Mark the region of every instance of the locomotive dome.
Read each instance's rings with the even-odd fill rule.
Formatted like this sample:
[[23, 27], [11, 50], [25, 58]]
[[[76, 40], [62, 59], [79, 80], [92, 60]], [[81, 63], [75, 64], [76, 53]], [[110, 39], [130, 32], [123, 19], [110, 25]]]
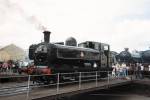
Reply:
[[75, 38], [74, 37], [70, 37], [66, 39], [65, 44], [65, 45], [70, 46], [77, 46], [77, 42]]

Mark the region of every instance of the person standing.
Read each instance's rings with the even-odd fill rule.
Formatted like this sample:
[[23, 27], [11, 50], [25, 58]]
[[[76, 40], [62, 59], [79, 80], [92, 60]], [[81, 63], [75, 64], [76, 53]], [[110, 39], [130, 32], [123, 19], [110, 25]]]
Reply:
[[135, 73], [136, 79], [139, 79], [140, 77], [141, 71], [141, 67], [139, 63], [136, 64]]
[[119, 68], [120, 77], [122, 77], [120, 78], [124, 77], [123, 68], [122, 64]]
[[126, 73], [127, 69], [126, 64], [124, 62], [122, 65], [122, 71], [123, 77], [126, 77], [127, 75], [127, 71]]
[[150, 64], [148, 67], [148, 71], [150, 71]]
[[4, 70], [4, 72], [7, 72], [8, 70], [8, 63], [6, 62], [4, 62], [2, 66]]
[[116, 65], [116, 75], [119, 79], [120, 75], [120, 66], [118, 62]]
[[112, 66], [113, 70], [112, 71], [112, 77], [116, 77], [116, 65], [114, 63]]
[[126, 67], [126, 75], [128, 76], [129, 75], [129, 71], [131, 67], [131, 64], [128, 64]]
[[144, 67], [141, 63], [140, 66], [141, 67], [140, 70], [141, 68], [140, 73], [140, 78], [143, 79], [144, 77]]

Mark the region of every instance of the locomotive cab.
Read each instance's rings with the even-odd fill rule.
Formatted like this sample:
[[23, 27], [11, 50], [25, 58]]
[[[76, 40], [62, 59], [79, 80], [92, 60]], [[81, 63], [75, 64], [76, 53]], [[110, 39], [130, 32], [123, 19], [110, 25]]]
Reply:
[[103, 67], [109, 67], [110, 66], [109, 62], [110, 63], [109, 59], [110, 57], [110, 46], [107, 44], [97, 42], [87, 41], [85, 42], [81, 42], [83, 43], [78, 44], [79, 47], [88, 48], [94, 49], [99, 51], [100, 57], [100, 66]]

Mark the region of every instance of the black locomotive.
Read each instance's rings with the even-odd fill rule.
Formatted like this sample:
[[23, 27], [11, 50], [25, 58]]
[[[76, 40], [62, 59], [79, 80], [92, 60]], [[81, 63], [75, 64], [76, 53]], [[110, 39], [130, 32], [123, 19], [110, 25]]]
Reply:
[[146, 51], [141, 52], [141, 55], [143, 63], [149, 63], [150, 65], [150, 50], [146, 50]]
[[50, 32], [48, 31], [44, 31], [44, 42], [37, 44], [31, 45], [29, 49], [29, 58], [32, 60], [34, 60], [34, 64], [38, 67], [38, 66], [42, 67], [47, 66], [50, 70], [51, 73], [48, 74], [60, 73], [71, 72], [79, 72], [94, 71], [111, 70], [110, 61], [110, 48], [108, 44], [101, 43], [89, 41], [84, 42], [77, 45], [77, 43], [75, 39], [74, 38], [70, 38], [66, 41], [66, 45], [51, 43], [49, 43]]
[[125, 48], [125, 50], [121, 52], [117, 55], [116, 56], [118, 62], [133, 63], [141, 63], [146, 64], [144, 63], [150, 64], [150, 50], [140, 51], [135, 51], [131, 53], [128, 51], [128, 48]]

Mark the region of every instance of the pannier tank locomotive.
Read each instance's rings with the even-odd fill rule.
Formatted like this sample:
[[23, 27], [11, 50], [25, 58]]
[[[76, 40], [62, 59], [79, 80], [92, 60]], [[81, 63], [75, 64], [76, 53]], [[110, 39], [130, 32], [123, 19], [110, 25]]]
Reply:
[[38, 44], [34, 44], [29, 47], [29, 58], [32, 60], [34, 60], [34, 63], [37, 68], [47, 68], [47, 71], [40, 71], [41, 73], [39, 74], [49, 74], [62, 73], [79, 72], [100, 71], [104, 71], [111, 70], [112, 69], [110, 65], [110, 48], [108, 44], [101, 43], [97, 42], [89, 41], [83, 42], [77, 45], [76, 41], [75, 39], [71, 39], [67, 41], [66, 45], [51, 43], [50, 42], [50, 36], [51, 32], [47, 31], [44, 31], [44, 42]]

